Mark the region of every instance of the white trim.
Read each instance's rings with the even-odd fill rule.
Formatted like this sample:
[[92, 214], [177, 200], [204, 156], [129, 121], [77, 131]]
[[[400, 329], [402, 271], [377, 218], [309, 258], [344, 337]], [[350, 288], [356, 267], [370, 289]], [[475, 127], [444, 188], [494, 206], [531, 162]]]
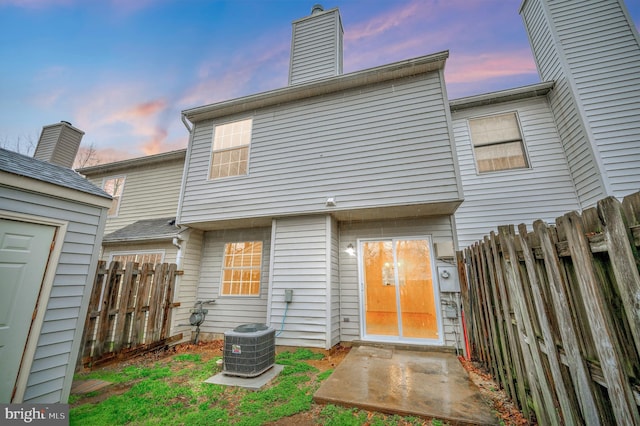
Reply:
[[50, 252], [36, 305], [36, 314], [32, 321], [26, 343], [23, 351], [22, 358], [14, 387], [15, 391], [11, 401], [13, 403], [21, 403], [23, 400], [31, 370], [32, 365], [43, 325], [44, 319], [57, 270], [58, 261], [61, 254], [68, 226], [68, 222], [32, 215], [0, 210], [0, 218], [55, 227], [55, 231], [52, 243], [52, 248]]
[[[433, 241], [432, 235], [420, 235], [416, 236], [405, 236], [362, 238], [357, 238], [357, 257], [358, 267], [360, 322], [360, 335], [362, 340], [374, 342], [415, 344], [441, 346], [445, 345], [444, 332], [444, 328], [442, 314], [439, 283], [437, 277], [436, 261], [434, 256]], [[363, 262], [363, 243], [373, 241], [389, 241], [393, 242], [399, 240], [427, 240], [429, 245], [430, 258], [434, 298], [434, 303], [438, 334], [438, 339], [426, 339], [410, 338], [399, 336], [366, 335], [366, 325], [365, 296]], [[397, 272], [397, 268], [394, 268], [395, 280], [398, 281]], [[394, 261], [396, 263], [396, 251], [394, 247], [393, 251]], [[397, 300], [398, 306], [401, 301]], [[399, 329], [400, 335], [403, 330]], [[400, 314], [399, 308], [397, 313]]]
[[81, 190], [64, 187], [56, 184], [50, 183], [27, 177], [21, 176], [6, 172], [0, 170], [0, 182], [3, 182], [0, 186], [4, 186], [16, 188], [20, 190], [73, 201], [73, 202], [102, 207], [111, 207], [111, 198], [101, 196], [88, 193]]
[[156, 250], [142, 250], [120, 251], [114, 251], [109, 253], [109, 263], [112, 261], [114, 256], [125, 256], [133, 255], [156, 254], [162, 254], [161, 263], [163, 263], [165, 258], [166, 252], [164, 249], [158, 249]]
[[[115, 212], [112, 216], [107, 213], [107, 218], [113, 218], [118, 217], [119, 213], [119, 209], [122, 203], [122, 199], [124, 195], [124, 190], [126, 183], [126, 174], [121, 174], [117, 175], [112, 175], [103, 177], [101, 185], [101, 189], [106, 192], [105, 187], [105, 181], [121, 178], [123, 179], [122, 185], [122, 189], [120, 194], [118, 197], [118, 204]], [[115, 194], [108, 194], [115, 198]], [[111, 208], [111, 205], [108, 207]]]
[[325, 248], [325, 263], [326, 277], [325, 282], [327, 283], [326, 288], [326, 318], [325, 349], [329, 350], [331, 348], [332, 336], [332, 319], [333, 321], [332, 312], [332, 235], [331, 216], [326, 214], [325, 219], [325, 235], [326, 239]]
[[274, 273], [275, 253], [275, 239], [277, 228], [277, 219], [272, 219], [271, 233], [270, 240], [270, 257], [269, 261], [268, 284], [266, 322], [267, 325], [271, 325], [272, 302], [273, 300], [273, 277]]

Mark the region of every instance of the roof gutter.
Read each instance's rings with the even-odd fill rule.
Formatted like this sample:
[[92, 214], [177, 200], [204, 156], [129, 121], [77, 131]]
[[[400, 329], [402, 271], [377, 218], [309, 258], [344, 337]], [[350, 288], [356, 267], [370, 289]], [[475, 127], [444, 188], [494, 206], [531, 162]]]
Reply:
[[222, 102], [189, 109], [182, 112], [183, 119], [188, 119], [191, 123], [244, 112], [303, 99], [315, 96], [319, 96], [391, 80], [418, 75], [442, 69], [449, 54], [448, 50], [437, 53], [355, 72], [293, 85], [270, 91], [260, 93]]

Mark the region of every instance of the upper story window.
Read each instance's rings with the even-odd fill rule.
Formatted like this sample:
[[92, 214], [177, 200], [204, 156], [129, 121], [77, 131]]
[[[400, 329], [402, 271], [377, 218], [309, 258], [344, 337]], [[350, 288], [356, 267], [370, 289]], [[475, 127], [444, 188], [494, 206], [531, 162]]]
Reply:
[[214, 126], [213, 147], [210, 171], [210, 179], [214, 179], [232, 176], [246, 175], [248, 171], [249, 148], [251, 140], [252, 118]]
[[260, 296], [260, 290], [261, 271], [262, 257], [262, 241], [251, 241], [249, 242], [237, 242], [225, 244], [222, 272], [222, 285], [220, 291], [220, 295], [225, 295]]
[[108, 177], [103, 179], [102, 189], [113, 197], [112, 204], [108, 211], [108, 217], [114, 217], [118, 215], [119, 208], [125, 182], [125, 176], [118, 176], [116, 177]]
[[502, 114], [468, 120], [469, 124], [478, 173], [484, 173], [505, 170], [525, 168], [529, 167], [516, 112]]

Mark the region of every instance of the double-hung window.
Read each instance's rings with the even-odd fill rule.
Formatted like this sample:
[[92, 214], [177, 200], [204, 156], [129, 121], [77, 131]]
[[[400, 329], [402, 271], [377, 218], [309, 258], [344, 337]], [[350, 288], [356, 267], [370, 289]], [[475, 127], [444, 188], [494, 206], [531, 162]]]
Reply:
[[473, 119], [469, 119], [469, 125], [478, 173], [483, 173], [514, 169], [529, 168], [516, 112], [502, 114]]
[[112, 202], [111, 206], [108, 211], [108, 217], [114, 217], [118, 215], [119, 208], [124, 186], [125, 180], [125, 176], [118, 176], [114, 177], [108, 177], [103, 180], [102, 189], [110, 195], [112, 196]]
[[213, 145], [209, 179], [215, 179], [233, 176], [246, 175], [248, 171], [249, 150], [251, 139], [252, 123], [252, 119], [247, 119], [214, 126]]
[[260, 296], [260, 287], [262, 256], [262, 241], [249, 241], [247, 242], [235, 242], [225, 244], [222, 272], [222, 282], [220, 294], [224, 296]]

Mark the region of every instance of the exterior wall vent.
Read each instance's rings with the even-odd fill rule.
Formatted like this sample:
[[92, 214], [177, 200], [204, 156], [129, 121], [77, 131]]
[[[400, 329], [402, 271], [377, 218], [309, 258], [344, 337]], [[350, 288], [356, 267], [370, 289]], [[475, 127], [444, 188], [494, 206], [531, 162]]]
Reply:
[[247, 324], [236, 327], [235, 330], [224, 332], [223, 366], [223, 373], [227, 375], [245, 377], [253, 377], [258, 376], [272, 367], [275, 362], [275, 329], [271, 328], [264, 324]]

